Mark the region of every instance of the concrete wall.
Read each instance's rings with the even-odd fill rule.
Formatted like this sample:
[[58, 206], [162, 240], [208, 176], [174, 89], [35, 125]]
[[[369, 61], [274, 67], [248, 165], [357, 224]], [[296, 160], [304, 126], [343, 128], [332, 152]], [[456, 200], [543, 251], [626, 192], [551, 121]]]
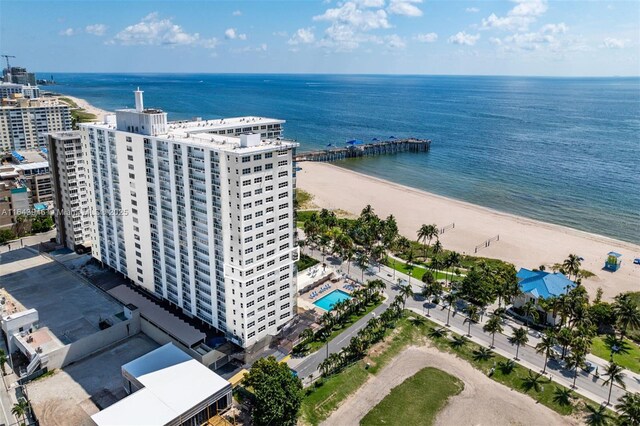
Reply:
[[138, 311], [133, 311], [131, 319], [118, 322], [108, 328], [85, 337], [45, 355], [47, 360], [42, 367], [46, 367], [50, 370], [57, 368], [61, 368], [72, 363], [80, 360], [112, 344], [134, 335], [141, 331], [140, 316]]

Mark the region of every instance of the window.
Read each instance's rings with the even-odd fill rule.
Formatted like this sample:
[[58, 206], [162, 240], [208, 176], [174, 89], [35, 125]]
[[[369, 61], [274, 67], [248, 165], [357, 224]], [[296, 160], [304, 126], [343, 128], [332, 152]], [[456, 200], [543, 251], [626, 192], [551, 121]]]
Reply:
[[254, 168], [254, 172], [258, 172], [262, 171], [262, 166], [255, 166]]
[[284, 161], [279, 161], [278, 164], [279, 168], [281, 166], [285, 166], [289, 163], [288, 162], [287, 160], [282, 160]]
[[288, 182], [282, 182], [280, 183], [279, 183], [278, 187], [281, 188], [287, 187], [288, 186]]
[[242, 173], [243, 175], [251, 173], [251, 169], [249, 168], [244, 168], [242, 171]]
[[288, 175], [288, 171], [282, 171], [278, 173], [278, 177], [283, 177]]
[[251, 157], [249, 156], [245, 156], [243, 157], [242, 158], [242, 163], [245, 163], [251, 161]]
[[251, 184], [251, 180], [246, 180], [242, 182], [242, 184], [243, 186], [247, 186]]
[[254, 161], [261, 160], [262, 157], [261, 154], [258, 154], [253, 156]]
[[265, 153], [264, 157], [265, 159], [272, 158], [272, 153]]
[[269, 170], [273, 168], [273, 164], [271, 163], [267, 163], [269, 164], [265, 164], [265, 170]]

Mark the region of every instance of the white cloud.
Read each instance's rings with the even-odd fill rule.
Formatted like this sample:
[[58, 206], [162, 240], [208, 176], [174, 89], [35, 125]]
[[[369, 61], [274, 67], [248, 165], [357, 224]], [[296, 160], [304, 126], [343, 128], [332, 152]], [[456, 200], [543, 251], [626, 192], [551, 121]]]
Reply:
[[68, 28], [64, 30], [60, 30], [59, 35], [64, 36], [72, 36], [76, 34], [76, 31], [72, 28]]
[[568, 30], [568, 26], [564, 23], [560, 23], [558, 24], [548, 24], [543, 26], [540, 31], [543, 33], [558, 34], [563, 34], [567, 32]]
[[102, 36], [105, 34], [108, 27], [104, 24], [94, 24], [92, 25], [87, 25], [85, 28], [85, 32], [89, 34], [92, 34], [98, 36]]
[[299, 28], [288, 41], [288, 45], [309, 44], [315, 42], [315, 36], [313, 32], [312, 28]]
[[246, 40], [247, 38], [246, 34], [239, 34], [235, 28], [229, 28], [224, 32], [226, 39], [235, 40], [233, 39]]
[[438, 39], [438, 35], [436, 33], [432, 32], [430, 33], [422, 34], [418, 34], [413, 38], [417, 41], [425, 43], [429, 43], [434, 42]]
[[464, 10], [468, 13], [477, 13], [481, 10], [479, 8], [475, 7], [469, 7]]
[[216, 47], [218, 43], [217, 38], [201, 39], [199, 33], [188, 33], [179, 25], [173, 23], [172, 19], [160, 19], [158, 12], [153, 12], [144, 17], [141, 21], [133, 25], [128, 26], [117, 34], [108, 44], [135, 45], [185, 46], [192, 45], [211, 49]]
[[352, 50], [358, 47], [360, 43], [378, 40], [378, 37], [366, 33], [373, 30], [390, 28], [387, 12], [382, 9], [371, 9], [372, 6], [377, 6], [381, 3], [373, 0], [356, 0], [339, 4], [338, 7], [328, 9], [321, 15], [313, 16], [313, 21], [328, 22], [331, 24], [325, 31], [325, 37], [317, 43], [322, 47], [333, 48], [339, 51], [347, 51]]
[[406, 47], [406, 43], [403, 38], [402, 38], [396, 34], [386, 36], [385, 40], [388, 48], [392, 49], [393, 50], [401, 50], [405, 48]]
[[229, 49], [230, 52], [237, 53], [258, 52], [256, 53], [265, 52], [268, 50], [268, 45], [265, 43], [263, 43], [257, 46], [247, 46], [239, 48], [233, 48]]
[[243, 13], [239, 10], [235, 10], [232, 14], [232, 16], [241, 16], [242, 14]]
[[610, 49], [620, 49], [625, 47], [629, 41], [628, 39], [619, 39], [608, 37], [603, 40], [603, 46]]
[[482, 19], [481, 25], [483, 29], [525, 30], [542, 15], [547, 11], [548, 7], [546, 0], [511, 0], [518, 4], [503, 17], [499, 17], [493, 12], [488, 18]]
[[288, 37], [288, 32], [286, 31], [276, 31], [272, 33], [273, 36], [284, 37]]
[[422, 3], [422, 0], [391, 0], [387, 10], [390, 14], [401, 15], [412, 17], [418, 17], [423, 15], [423, 13], [415, 4]]
[[474, 35], [468, 34], [463, 31], [452, 36], [448, 39], [449, 43], [472, 46], [479, 40], [480, 36], [479, 34]]
[[373, 29], [390, 28], [390, 25], [388, 21], [387, 14], [384, 10], [376, 10], [374, 11], [360, 8], [356, 2], [349, 1], [336, 8], [327, 9], [324, 14], [312, 17], [314, 21], [326, 21], [331, 22], [335, 25], [347, 25], [356, 29], [365, 31]]

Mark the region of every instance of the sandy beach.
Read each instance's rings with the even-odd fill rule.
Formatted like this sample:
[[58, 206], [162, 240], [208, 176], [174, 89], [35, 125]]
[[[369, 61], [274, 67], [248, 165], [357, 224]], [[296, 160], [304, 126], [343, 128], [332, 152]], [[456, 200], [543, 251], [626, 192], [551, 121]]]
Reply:
[[[380, 217], [385, 217], [392, 213], [396, 218], [401, 234], [415, 240], [417, 230], [422, 223], [436, 223], [440, 228], [455, 222], [455, 228], [447, 230], [440, 238], [445, 248], [468, 254], [502, 259], [514, 263], [517, 267], [535, 268], [541, 265], [551, 265], [563, 261], [571, 252], [583, 257], [582, 268], [595, 273], [595, 277], [582, 281], [585, 287], [593, 297], [600, 286], [603, 290], [605, 299], [610, 298], [623, 291], [640, 291], [640, 265], [633, 265], [633, 259], [640, 256], [640, 245], [629, 243], [561, 226], [541, 222], [492, 210], [479, 206], [451, 199], [347, 170], [327, 163], [300, 162], [301, 171], [297, 172], [297, 186], [313, 194], [313, 203], [323, 208], [340, 209], [356, 214], [369, 203]], [[608, 251], [616, 251], [623, 255], [622, 267], [615, 273], [602, 270]], [[497, 235], [501, 238], [474, 254], [476, 246]]]
[[92, 105], [83, 99], [68, 95], [63, 95], [59, 97], [69, 98], [77, 104], [79, 108], [84, 109], [84, 111], [88, 113], [93, 114], [97, 117], [96, 121], [103, 122], [104, 120], [104, 116], [109, 114], [113, 114], [113, 113], [96, 107]]

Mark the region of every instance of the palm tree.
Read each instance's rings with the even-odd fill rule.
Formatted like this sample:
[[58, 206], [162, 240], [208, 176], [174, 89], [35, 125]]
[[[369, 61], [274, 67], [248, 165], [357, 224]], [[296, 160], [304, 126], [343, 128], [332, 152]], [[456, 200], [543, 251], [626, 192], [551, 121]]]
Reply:
[[344, 258], [347, 262], [347, 275], [349, 275], [350, 271], [350, 266], [351, 262], [354, 258], [354, 253], [355, 255], [353, 248], [350, 248], [346, 249], [343, 255]]
[[473, 352], [473, 359], [476, 361], [486, 361], [493, 357], [493, 353], [489, 348], [481, 347], [479, 348]]
[[430, 225], [422, 224], [418, 230], [417, 233], [417, 238], [418, 242], [422, 241], [424, 246], [424, 258], [426, 262], [426, 260], [428, 255], [427, 240], [429, 237], [429, 226]]
[[564, 387], [557, 387], [554, 391], [553, 401], [561, 406], [567, 406], [571, 404], [571, 400], [574, 396], [571, 390]]
[[0, 349], [0, 368], [2, 372], [3, 376], [4, 375], [6, 374], [5, 367], [5, 363], [7, 363], [8, 359], [8, 358], [4, 350]]
[[619, 399], [619, 403], [614, 406], [618, 411], [619, 415], [618, 419], [620, 425], [636, 426], [640, 426], [640, 394], [627, 392]]
[[26, 418], [28, 413], [29, 405], [25, 398], [20, 398], [17, 403], [14, 404], [12, 408], [11, 413], [17, 418], [22, 416], [23, 424], [26, 424]]
[[[442, 284], [436, 281], [427, 284], [423, 287], [422, 294], [428, 302], [435, 301], [433, 302], [437, 303], [442, 294], [443, 290]], [[430, 306], [430, 302], [427, 305], [427, 316], [430, 316], [429, 312]], [[424, 274], [431, 272], [428, 271]]]
[[574, 279], [576, 279], [580, 270], [581, 262], [579, 256], [574, 254], [569, 254], [568, 258], [563, 262], [563, 268], [569, 275], [569, 277], [574, 276]]
[[612, 419], [611, 415], [607, 413], [605, 405], [602, 405], [597, 408], [593, 407], [592, 405], [586, 404], [585, 407], [589, 413], [586, 419], [586, 424], [590, 426], [606, 426], [611, 424], [610, 420]]
[[515, 368], [515, 364], [513, 360], [506, 360], [498, 362], [498, 365], [503, 375], [509, 375]]
[[412, 289], [410, 285], [405, 285], [400, 288], [399, 293], [402, 297], [403, 303], [403, 310], [405, 309], [406, 301], [408, 297], [413, 297], [414, 294]]
[[415, 265], [413, 265], [414, 258], [413, 251], [410, 251], [407, 256], [406, 266], [405, 267], [408, 272], [409, 282], [410, 285], [412, 274], [412, 272], [415, 267]]
[[451, 342], [450, 343], [451, 347], [455, 348], [453, 349], [458, 349], [464, 347], [469, 341], [468, 337], [462, 336], [457, 336], [457, 335], [453, 337]]
[[512, 336], [507, 340], [513, 345], [517, 345], [516, 354], [514, 359], [517, 361], [518, 359], [519, 350], [520, 346], [528, 342], [528, 335], [526, 329], [522, 328], [515, 329]]
[[464, 323], [468, 323], [468, 331], [467, 336], [471, 338], [470, 329], [472, 323], [477, 323], [479, 319], [479, 315], [478, 308], [476, 305], [470, 304], [467, 309], [467, 316], [464, 321]]
[[529, 318], [533, 319], [533, 323], [537, 320], [539, 315], [537, 307], [533, 301], [529, 300], [521, 307], [525, 321], [527, 325], [527, 331], [530, 325], [530, 321]]
[[449, 282], [451, 282], [453, 277], [453, 273], [451, 270], [452, 268], [456, 268], [460, 266], [461, 256], [460, 254], [454, 251], [452, 251], [448, 253], [446, 261], [448, 269], [446, 272], [445, 276], [445, 280], [447, 279], [446, 277], [451, 273], [449, 280]]
[[625, 337], [629, 328], [634, 329], [640, 328], [640, 309], [628, 293], [624, 293], [615, 297], [615, 301], [613, 305], [613, 310], [622, 340]]
[[444, 297], [444, 301], [448, 304], [448, 310], [446, 326], [449, 326], [450, 315], [452, 306], [457, 300], [457, 296], [452, 292], [449, 292], [451, 293], [447, 293]]
[[533, 374], [529, 369], [528, 376], [522, 379], [523, 381], [522, 386], [525, 391], [525, 393], [532, 389], [539, 393], [542, 389], [542, 387], [539, 380], [543, 377], [540, 373]]
[[356, 266], [361, 269], [362, 273], [362, 282], [364, 282], [364, 273], [367, 268], [368, 268], [369, 262], [369, 258], [365, 252], [361, 252], [357, 254], [355, 261]]
[[602, 386], [609, 385], [609, 390], [608, 397], [606, 405], [610, 404], [612, 389], [614, 383], [618, 385], [623, 389], [626, 389], [626, 385], [624, 381], [625, 374], [623, 372], [623, 368], [614, 362], [610, 362], [605, 369], [604, 376], [607, 376], [607, 380], [603, 382]]
[[443, 327], [439, 327], [441, 328], [437, 328], [431, 329], [428, 333], [429, 337], [430, 337], [434, 339], [440, 339], [446, 337], [449, 331], [449, 330]]
[[573, 369], [574, 373], [572, 387], [576, 389], [576, 382], [579, 370], [579, 368], [583, 366], [585, 362], [585, 353], [578, 351], [574, 351], [569, 354], [565, 359], [566, 365], [569, 369]]
[[564, 358], [568, 347], [572, 342], [574, 337], [572, 330], [566, 327], [562, 327], [556, 334], [556, 339], [559, 345], [560, 344], [562, 348], [562, 352], [561, 357]]
[[495, 341], [495, 333], [502, 333], [503, 329], [502, 324], [502, 320], [499, 316], [493, 315], [485, 324], [483, 327], [483, 331], [491, 334], [492, 336], [491, 348], [495, 347], [494, 343]]
[[545, 334], [535, 348], [537, 353], [544, 353], [545, 355], [544, 365], [542, 373], [545, 374], [546, 370], [548, 359], [556, 343], [555, 335], [551, 332], [546, 332]]
[[301, 341], [305, 346], [311, 340], [314, 338], [314, 334], [312, 330], [309, 328], [306, 329], [301, 332], [300, 337]]

